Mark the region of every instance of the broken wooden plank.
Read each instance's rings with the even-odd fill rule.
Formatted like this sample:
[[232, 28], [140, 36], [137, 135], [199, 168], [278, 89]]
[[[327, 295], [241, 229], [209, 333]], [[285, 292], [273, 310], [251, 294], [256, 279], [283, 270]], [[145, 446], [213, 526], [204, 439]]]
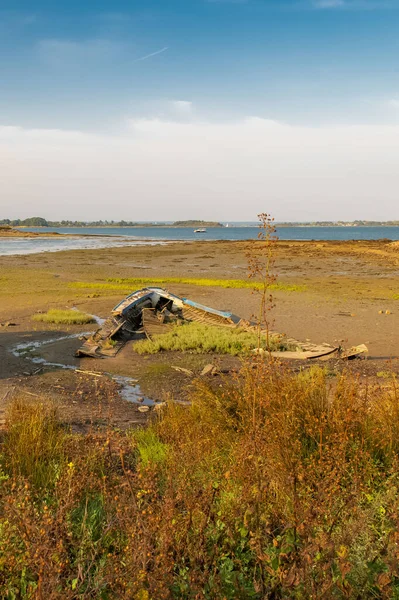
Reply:
[[161, 335], [168, 332], [172, 328], [173, 324], [171, 323], [167, 323], [162, 313], [157, 314], [154, 308], [143, 308], [142, 315], [143, 329], [148, 339], [152, 339], [153, 336], [157, 335]]

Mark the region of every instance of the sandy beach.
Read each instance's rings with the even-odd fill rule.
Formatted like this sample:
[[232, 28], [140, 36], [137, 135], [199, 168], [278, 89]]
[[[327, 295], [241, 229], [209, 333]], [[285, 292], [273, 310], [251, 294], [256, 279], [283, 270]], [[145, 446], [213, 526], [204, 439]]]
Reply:
[[[135, 354], [129, 342], [114, 359], [76, 359], [73, 354], [80, 344], [79, 333], [94, 331], [98, 325], [59, 326], [32, 321], [33, 314], [53, 308], [76, 308], [105, 319], [114, 305], [129, 292], [129, 287], [112, 283], [110, 279], [140, 278], [247, 279], [246, 242], [199, 242], [171, 243], [166, 246], [132, 247], [66, 251], [49, 254], [0, 257], [0, 392], [2, 419], [10, 394], [20, 389], [56, 400], [66, 421], [78, 429], [103, 420], [105, 408], [112, 401], [112, 418], [119, 427], [145, 422], [146, 415], [138, 412], [137, 405], [125, 401], [118, 394], [119, 386], [109, 375], [119, 375], [138, 379], [142, 394], [161, 401], [172, 398], [183, 400], [193, 379], [171, 367], [178, 366], [192, 370], [196, 377], [208, 362], [216, 362], [225, 369], [239, 366], [239, 360], [231, 357], [167, 353], [145, 357]], [[399, 348], [397, 344], [399, 288], [398, 282], [399, 256], [397, 245], [386, 241], [359, 242], [279, 242], [276, 248], [274, 270], [282, 287], [273, 293], [275, 307], [271, 314], [271, 327], [296, 339], [348, 347], [364, 343], [370, 348], [367, 360], [351, 361], [350, 366], [362, 375], [375, 378], [389, 368], [398, 369]], [[177, 283], [166, 286], [172, 292], [216, 308], [228, 310], [248, 319], [257, 311], [259, 297], [248, 289], [233, 289]], [[31, 362], [32, 356], [18, 350], [19, 344], [39, 344], [33, 356], [56, 364], [107, 375], [96, 377], [55, 366]], [[331, 365], [341, 370], [346, 365]]]

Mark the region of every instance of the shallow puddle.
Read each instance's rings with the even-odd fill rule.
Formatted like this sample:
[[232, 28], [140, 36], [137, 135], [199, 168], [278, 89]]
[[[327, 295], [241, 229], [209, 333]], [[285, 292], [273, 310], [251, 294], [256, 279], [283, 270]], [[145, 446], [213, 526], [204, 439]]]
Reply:
[[[40, 365], [44, 367], [58, 368], [66, 370], [79, 371], [79, 367], [68, 364], [48, 361], [43, 357], [37, 355], [42, 347], [67, 340], [79, 338], [90, 334], [90, 332], [83, 332], [46, 340], [38, 340], [19, 343], [10, 348], [10, 352], [16, 357], [23, 358], [35, 365]], [[120, 387], [118, 393], [121, 399], [140, 405], [153, 406], [156, 404], [153, 400], [143, 395], [137, 380], [127, 376], [115, 375], [105, 372], [102, 375], [111, 379], [117, 383]], [[93, 315], [99, 324], [102, 319]]]
[[[36, 357], [31, 356], [31, 353], [39, 350], [44, 346], [49, 345], [60, 342], [66, 340], [72, 339], [76, 339], [92, 333], [90, 332], [84, 332], [80, 333], [77, 333], [50, 339], [33, 341], [33, 340], [26, 342], [19, 343], [11, 347], [10, 351], [14, 356], [19, 357], [28, 358], [26, 359], [31, 360]], [[76, 368], [69, 365], [65, 365], [65, 368]]]
[[127, 401], [132, 402], [138, 404], [149, 406], [154, 406], [156, 403], [149, 398], [144, 396], [138, 383], [138, 382], [130, 377], [118, 375], [115, 375], [111, 378], [121, 386], [119, 393], [120, 397]]

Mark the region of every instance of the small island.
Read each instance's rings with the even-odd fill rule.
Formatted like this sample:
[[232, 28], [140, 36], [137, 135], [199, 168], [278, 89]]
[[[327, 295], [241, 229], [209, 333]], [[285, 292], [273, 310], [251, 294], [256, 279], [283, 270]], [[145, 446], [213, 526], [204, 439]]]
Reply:
[[186, 220], [184, 221], [178, 221], [174, 222], [172, 226], [175, 227], [188, 227], [199, 228], [197, 227], [205, 228], [220, 227], [224, 227], [224, 225], [219, 222], [206, 221], [200, 220]]
[[12, 238], [17, 237], [27, 238], [38, 237], [51, 237], [61, 235], [56, 232], [36, 232], [22, 231], [8, 225], [0, 225], [0, 237]]

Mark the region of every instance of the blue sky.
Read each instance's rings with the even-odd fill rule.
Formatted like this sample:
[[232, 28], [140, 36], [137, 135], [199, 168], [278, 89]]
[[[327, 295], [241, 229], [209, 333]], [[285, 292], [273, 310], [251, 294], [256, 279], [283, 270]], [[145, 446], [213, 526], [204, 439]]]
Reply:
[[[399, 22], [399, 2], [340, 0], [286, 0], [208, 1], [204, 0], [121, 2], [14, 2], [1, 2], [0, 42], [1, 110], [3, 121], [36, 126], [110, 127], [124, 114], [161, 113], [163, 101], [182, 97], [193, 102], [201, 114], [216, 118], [238, 117], [247, 114], [303, 123], [387, 121], [397, 119], [396, 110], [389, 111], [389, 103], [399, 98], [399, 38], [397, 34]], [[139, 59], [165, 48], [164, 52], [144, 60]]]
[[[0, 126], [3, 130], [2, 152], [24, 165], [19, 175], [32, 172], [29, 154], [25, 157], [16, 147], [36, 149], [40, 141], [43, 157], [40, 173], [46, 173], [49, 130], [59, 132], [57, 169], [64, 161], [73, 170], [68, 153], [72, 133], [83, 136], [89, 146], [98, 135], [102, 143], [119, 144], [120, 152], [127, 138], [142, 138], [142, 122], [152, 125], [151, 136], [171, 136], [171, 153], [195, 155], [200, 132], [219, 131], [218, 148], [223, 145], [223, 135], [241, 148], [247, 135], [239, 125], [255, 118], [290, 126], [296, 135], [284, 142], [293, 151], [300, 131], [307, 143], [306, 128], [317, 129], [322, 140], [324, 127], [329, 133], [347, 128], [338, 144], [350, 144], [351, 127], [364, 127], [366, 142], [374, 153], [376, 139], [389, 135], [380, 156], [389, 156], [399, 119], [399, 0], [167, 0], [67, 2], [0, 0]], [[9, 174], [2, 196], [13, 198], [5, 208], [23, 213], [29, 200]], [[288, 204], [272, 206], [281, 218], [301, 218], [292, 188]], [[209, 210], [224, 189], [220, 182], [215, 188], [215, 172], [210, 180], [203, 180], [202, 194], [210, 198]], [[37, 210], [48, 210], [49, 182], [40, 180], [34, 196]], [[356, 217], [372, 216], [361, 188], [355, 195]], [[173, 123], [187, 143], [186, 150], [174, 149], [175, 131], [164, 132], [166, 123]], [[330, 210], [310, 202], [303, 220], [326, 216]], [[147, 159], [156, 173], [160, 149], [155, 144]], [[199, 180], [201, 173], [185, 159], [184, 171]], [[299, 153], [292, 159], [296, 174], [302, 161]], [[309, 194], [295, 185], [299, 203]], [[389, 199], [389, 216], [399, 218], [396, 208]], [[237, 207], [236, 218], [254, 218]], [[158, 191], [149, 195], [158, 211]], [[180, 193], [176, 181], [169, 194], [174, 197]], [[123, 212], [125, 199], [120, 198], [121, 218], [130, 217]], [[86, 202], [96, 190], [85, 187]], [[263, 191], [269, 187], [267, 178], [259, 183]], [[235, 129], [231, 139], [222, 126]], [[251, 138], [249, 152], [252, 156], [256, 142]], [[345, 218], [345, 201], [337, 218]], [[228, 164], [224, 164], [223, 179], [228, 179]], [[163, 130], [154, 135], [154, 122]], [[145, 186], [143, 180], [137, 189], [139, 196]], [[246, 177], [238, 186], [244, 193]], [[151, 145], [146, 128], [146, 149]], [[275, 132], [278, 147], [282, 133]], [[261, 166], [263, 145], [257, 158]], [[350, 189], [356, 190], [355, 174]], [[86, 186], [91, 177], [82, 175]], [[356, 174], [357, 164], [348, 169]], [[237, 156], [230, 163], [237, 167]], [[105, 155], [100, 165], [108, 164]]]

